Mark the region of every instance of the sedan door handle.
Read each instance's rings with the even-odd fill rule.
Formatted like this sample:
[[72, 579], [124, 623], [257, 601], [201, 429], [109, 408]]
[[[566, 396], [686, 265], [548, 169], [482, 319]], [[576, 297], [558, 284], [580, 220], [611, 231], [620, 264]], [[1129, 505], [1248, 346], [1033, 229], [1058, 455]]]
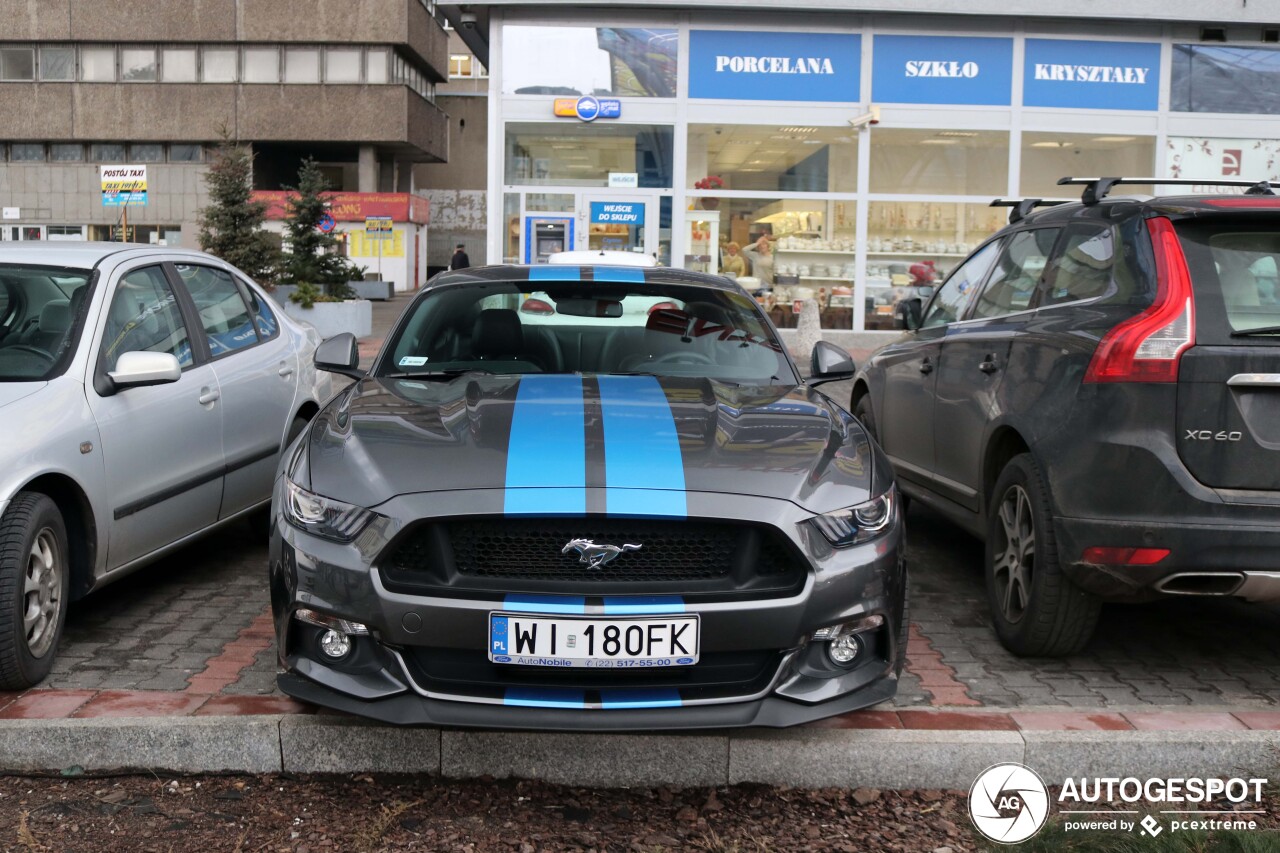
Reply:
[[213, 403], [220, 399], [220, 391], [213, 389], [204, 388], [198, 399], [199, 403], [203, 405], [208, 405]]
[[986, 356], [985, 360], [979, 364], [979, 369], [986, 374], [990, 374], [996, 372], [999, 368], [999, 363], [994, 352]]
[[922, 361], [919, 368], [920, 373], [926, 375], [932, 372], [934, 368], [930, 358], [926, 357]]
[[278, 370], [278, 375], [282, 377], [288, 377], [292, 375], [294, 371], [293, 367], [289, 366], [283, 366]]

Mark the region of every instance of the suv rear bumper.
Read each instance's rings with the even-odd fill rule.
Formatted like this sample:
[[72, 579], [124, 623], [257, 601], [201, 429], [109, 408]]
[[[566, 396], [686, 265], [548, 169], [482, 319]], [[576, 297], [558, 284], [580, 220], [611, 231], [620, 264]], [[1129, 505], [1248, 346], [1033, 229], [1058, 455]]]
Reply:
[[[1058, 550], [1064, 571], [1079, 587], [1109, 600], [1147, 600], [1168, 595], [1236, 596], [1254, 601], [1280, 601], [1280, 526], [1245, 524], [1205, 524], [1134, 522], [1057, 517], [1054, 524]], [[1096, 565], [1081, 560], [1085, 549], [1097, 546], [1157, 548], [1169, 549], [1169, 555], [1154, 565]]]

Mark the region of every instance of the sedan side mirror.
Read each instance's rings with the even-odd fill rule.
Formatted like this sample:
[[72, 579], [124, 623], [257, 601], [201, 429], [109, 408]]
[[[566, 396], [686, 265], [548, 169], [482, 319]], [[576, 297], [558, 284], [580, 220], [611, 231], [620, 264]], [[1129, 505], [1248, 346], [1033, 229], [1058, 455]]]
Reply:
[[826, 382], [852, 378], [856, 371], [856, 364], [846, 350], [827, 341], [819, 341], [815, 346], [811, 356], [810, 385]]
[[145, 351], [130, 351], [121, 354], [117, 360], [115, 369], [107, 374], [116, 389], [166, 384], [178, 381], [181, 377], [181, 366], [176, 356], [170, 353]]
[[897, 329], [916, 330], [922, 326], [922, 299], [914, 297], [900, 300], [897, 304], [895, 311], [895, 325]]
[[359, 353], [357, 341], [354, 335], [348, 332], [336, 335], [323, 341], [316, 349], [314, 356], [314, 364], [318, 370], [336, 373], [359, 380], [365, 376], [364, 372], [359, 369]]

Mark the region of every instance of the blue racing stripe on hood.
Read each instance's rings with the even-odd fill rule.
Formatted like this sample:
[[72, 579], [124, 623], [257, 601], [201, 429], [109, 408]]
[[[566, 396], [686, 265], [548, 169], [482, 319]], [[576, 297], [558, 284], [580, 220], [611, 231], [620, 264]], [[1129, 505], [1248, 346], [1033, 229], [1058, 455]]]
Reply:
[[666, 397], [657, 379], [651, 376], [602, 376], [598, 378], [600, 392], [605, 450], [606, 510], [608, 514], [671, 517], [687, 516], [683, 460], [673, 415]]
[[530, 268], [528, 277], [530, 281], [581, 281], [581, 268], [573, 266], [541, 265]]
[[581, 378], [570, 375], [532, 375], [523, 377], [519, 383], [508, 444], [504, 512], [509, 515], [583, 515], [586, 510], [586, 466], [584, 402]]
[[643, 283], [645, 280], [643, 268], [614, 267], [596, 267], [593, 272], [595, 282], [623, 283]]

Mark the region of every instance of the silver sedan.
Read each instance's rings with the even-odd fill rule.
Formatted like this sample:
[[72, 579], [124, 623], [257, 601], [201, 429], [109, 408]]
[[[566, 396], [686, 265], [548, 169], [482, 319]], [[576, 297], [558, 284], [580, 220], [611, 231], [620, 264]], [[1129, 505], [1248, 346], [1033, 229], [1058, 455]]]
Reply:
[[268, 506], [279, 453], [334, 391], [329, 374], [316, 374], [312, 356], [319, 339], [313, 328], [292, 321], [238, 270], [211, 256], [194, 251], [107, 243], [10, 244], [0, 244], [0, 690], [29, 688], [49, 674], [62, 632], [68, 603], [220, 525], [261, 513]]

